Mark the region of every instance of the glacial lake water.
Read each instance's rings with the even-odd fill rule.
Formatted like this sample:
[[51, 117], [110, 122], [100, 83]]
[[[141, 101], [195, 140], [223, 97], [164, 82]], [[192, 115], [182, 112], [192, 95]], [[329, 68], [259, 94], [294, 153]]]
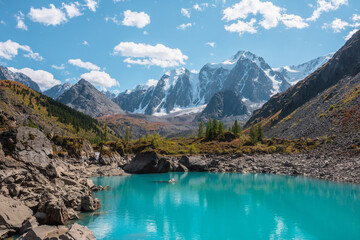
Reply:
[[[78, 222], [87, 226], [92, 230], [98, 239], [360, 239], [360, 185], [335, 183], [302, 177], [283, 176], [256, 174], [237, 174], [229, 173], [225, 174], [207, 173], [169, 173], [165, 174], [134, 175], [123, 177], [101, 177], [93, 179], [96, 184], [109, 185], [111, 190], [96, 193], [96, 197], [101, 200], [102, 206], [100, 210], [95, 213], [84, 215]], [[158, 182], [166, 181], [173, 177], [177, 181], [173, 184]]]

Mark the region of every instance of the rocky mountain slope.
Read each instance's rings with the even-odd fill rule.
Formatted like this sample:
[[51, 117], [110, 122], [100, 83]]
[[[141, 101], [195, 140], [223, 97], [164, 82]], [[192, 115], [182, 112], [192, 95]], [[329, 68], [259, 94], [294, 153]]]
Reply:
[[246, 107], [238, 95], [234, 91], [226, 90], [228, 91], [219, 92], [214, 95], [210, 100], [206, 107], [199, 117], [201, 120], [217, 118], [215, 119], [221, 119], [225, 117], [232, 116], [246, 115], [248, 112]]
[[239, 95], [240, 99], [246, 99], [253, 103], [262, 103], [266, 101], [273, 95], [279, 92], [286, 90], [290, 85], [280, 73], [273, 71], [263, 58], [257, 56], [247, 51], [240, 51], [229, 59], [218, 64], [211, 63], [207, 64], [201, 69], [199, 73], [194, 73], [184, 68], [173, 70], [164, 74], [157, 84], [152, 86], [140, 85], [132, 90], [128, 90], [118, 95], [114, 100], [121, 108], [128, 112], [160, 116], [175, 112], [184, 109], [198, 107], [208, 103], [214, 94], [220, 91], [230, 90], [234, 91]]
[[70, 83], [63, 83], [65, 84], [60, 84], [53, 87], [43, 92], [43, 94], [56, 100], [58, 97], [70, 89], [73, 85]]
[[[29, 126], [38, 128], [50, 136], [58, 135], [83, 137], [93, 142], [100, 142], [104, 135], [104, 126], [96, 120], [67, 106], [29, 88], [22, 84], [12, 81], [0, 81], [0, 131], [3, 131], [7, 129], [22, 126]], [[113, 137], [109, 132], [108, 135], [109, 139]]]
[[38, 92], [41, 92], [40, 88], [36, 82], [32, 81], [29, 77], [22, 73], [17, 72], [13, 72], [6, 67], [0, 66], [0, 80], [11, 80], [16, 81], [25, 85], [26, 86], [27, 86]]
[[88, 115], [93, 117], [97, 117], [106, 115], [111, 114], [124, 114], [123, 110], [116, 104], [110, 100], [102, 93], [87, 81], [82, 79], [67, 91], [57, 98], [57, 100], [64, 104], [73, 108]]
[[360, 32], [357, 32], [339, 51], [335, 53], [331, 60], [312, 74], [283, 93], [273, 96], [262, 108], [255, 112], [246, 125], [246, 128], [261, 121], [266, 127], [265, 135], [270, 136], [293, 138], [308, 137], [312, 138], [321, 136], [336, 137], [343, 147], [359, 147], [360, 117]]
[[335, 53], [331, 53], [326, 55], [325, 55], [299, 65], [295, 65], [282, 67], [274, 69], [276, 71], [283, 75], [286, 80], [290, 83], [295, 85], [298, 81], [302, 80], [308, 76], [322, 66], [331, 59], [334, 54]]

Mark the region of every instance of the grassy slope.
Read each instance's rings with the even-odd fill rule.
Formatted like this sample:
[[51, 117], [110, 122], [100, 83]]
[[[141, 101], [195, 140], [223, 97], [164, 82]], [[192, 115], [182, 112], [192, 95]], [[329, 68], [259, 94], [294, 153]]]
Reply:
[[[0, 110], [15, 118], [17, 126], [23, 125], [27, 125], [41, 129], [45, 133], [49, 134], [53, 133], [57, 135], [66, 136], [72, 136], [81, 137], [89, 140], [94, 143], [100, 142], [105, 136], [105, 126], [94, 119], [52, 99], [27, 87], [23, 84], [12, 81], [2, 80], [0, 83]], [[116, 140], [117, 138], [112, 135], [107, 133], [107, 137], [111, 140]], [[6, 124], [3, 124], [2, 128], [6, 128]]]

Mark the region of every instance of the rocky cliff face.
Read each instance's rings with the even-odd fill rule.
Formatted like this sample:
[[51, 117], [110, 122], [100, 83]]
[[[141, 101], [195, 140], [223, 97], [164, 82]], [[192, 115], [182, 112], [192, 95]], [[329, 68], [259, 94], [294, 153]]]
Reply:
[[73, 108], [90, 116], [95, 117], [103, 116], [109, 114], [124, 114], [121, 108], [116, 104], [107, 98], [104, 94], [99, 91], [92, 85], [88, 82], [83, 79], [73, 86], [67, 91], [60, 96], [59, 96], [57, 100], [64, 104]]
[[209, 102], [204, 110], [199, 117], [201, 119], [214, 119], [212, 118], [221, 119], [230, 116], [237, 116], [247, 114], [247, 109], [239, 97], [235, 92], [227, 90], [228, 91], [219, 92], [214, 95]]
[[290, 85], [280, 73], [273, 71], [263, 58], [257, 56], [247, 51], [240, 51], [229, 59], [217, 64], [211, 63], [207, 64], [201, 69], [199, 73], [194, 73], [184, 68], [166, 72], [158, 82], [156, 86], [150, 86], [140, 85], [133, 89], [119, 94], [114, 101], [126, 111], [134, 113], [143, 113], [149, 115], [164, 115], [185, 109], [198, 107], [208, 103], [216, 92], [228, 90], [234, 91], [242, 99], [246, 99], [251, 102], [256, 103], [262, 103], [266, 101], [273, 95], [279, 92], [286, 90]]
[[341, 136], [345, 134], [346, 143], [342, 146], [349, 147], [347, 144], [357, 145], [359, 132], [360, 118], [360, 54], [360, 32], [357, 32], [339, 51], [335, 53], [331, 60], [312, 74], [283, 93], [273, 96], [262, 108], [255, 112], [245, 126], [248, 127], [261, 121], [267, 126], [266, 134], [269, 136], [288, 137], [292, 138], [307, 137], [330, 136], [336, 135]]
[[45, 91], [44, 92], [43, 94], [56, 100], [57, 98], [70, 89], [73, 85], [70, 83], [63, 83], [65, 84], [60, 84], [53, 87]]
[[0, 66], [0, 80], [11, 80], [19, 82], [29, 87], [38, 92], [41, 92], [40, 88], [37, 83], [31, 80], [31, 78], [30, 78], [24, 74], [23, 73], [15, 72], [10, 71], [7, 67]]

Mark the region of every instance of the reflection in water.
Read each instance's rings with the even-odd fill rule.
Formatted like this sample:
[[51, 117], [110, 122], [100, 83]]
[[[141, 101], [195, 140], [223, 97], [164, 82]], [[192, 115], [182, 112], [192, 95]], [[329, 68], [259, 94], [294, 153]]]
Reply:
[[[92, 229], [98, 239], [360, 239], [360, 187], [356, 185], [334, 183], [306, 178], [268, 175], [217, 174], [209, 173], [171, 173], [167, 174], [135, 175], [123, 177], [102, 177], [94, 179], [97, 184], [110, 185], [111, 190], [99, 192], [97, 196], [102, 202], [101, 212], [106, 212], [107, 214], [87, 216], [80, 222]], [[165, 181], [175, 177], [176, 183], [160, 183], [155, 181]]]

